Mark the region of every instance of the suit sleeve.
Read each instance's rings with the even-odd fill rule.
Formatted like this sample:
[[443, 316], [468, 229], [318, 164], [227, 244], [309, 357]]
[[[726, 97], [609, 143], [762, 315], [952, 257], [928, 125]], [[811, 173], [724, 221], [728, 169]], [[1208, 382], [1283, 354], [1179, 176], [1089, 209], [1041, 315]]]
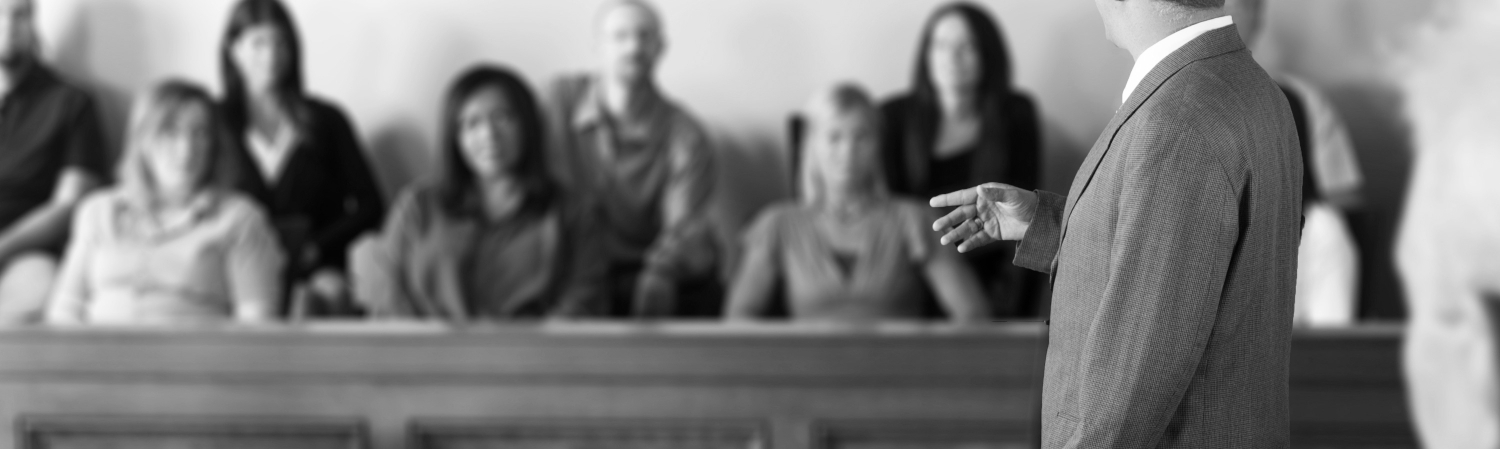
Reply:
[[1086, 338], [1078, 370], [1082, 379], [1076, 414], [1080, 422], [1066, 448], [1151, 448], [1157, 445], [1190, 384], [1202, 358], [1215, 321], [1228, 267], [1237, 241], [1239, 217], [1236, 194], [1222, 166], [1212, 156], [1214, 147], [1192, 129], [1173, 129], [1169, 132], [1148, 133], [1125, 148], [1125, 181], [1116, 205], [1117, 217], [1107, 283]]
[[1061, 240], [1061, 227], [1066, 204], [1066, 197], [1047, 191], [1037, 190], [1038, 207], [1027, 233], [1017, 246], [1014, 264], [1021, 267], [1045, 273], [1051, 273], [1053, 262], [1060, 248]]

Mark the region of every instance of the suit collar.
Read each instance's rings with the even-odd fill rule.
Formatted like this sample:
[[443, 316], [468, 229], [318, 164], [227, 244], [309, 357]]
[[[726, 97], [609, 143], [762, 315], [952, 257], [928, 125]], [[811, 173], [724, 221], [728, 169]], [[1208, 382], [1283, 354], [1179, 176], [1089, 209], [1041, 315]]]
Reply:
[[1150, 46], [1137, 57], [1124, 91], [1122, 93], [1121, 103], [1123, 104], [1147, 74], [1169, 56], [1202, 35], [1217, 29], [1233, 25], [1233, 20], [1231, 16], [1226, 15], [1197, 23], [1177, 31]]
[[1114, 116], [1092, 148], [1076, 175], [1068, 197], [1062, 222], [1061, 239], [1066, 239], [1070, 218], [1079, 198], [1085, 192], [1104, 156], [1108, 151], [1120, 129], [1149, 98], [1169, 79], [1191, 63], [1246, 49], [1235, 26], [1231, 25], [1208, 32], [1192, 40], [1170, 55], [1149, 72]]

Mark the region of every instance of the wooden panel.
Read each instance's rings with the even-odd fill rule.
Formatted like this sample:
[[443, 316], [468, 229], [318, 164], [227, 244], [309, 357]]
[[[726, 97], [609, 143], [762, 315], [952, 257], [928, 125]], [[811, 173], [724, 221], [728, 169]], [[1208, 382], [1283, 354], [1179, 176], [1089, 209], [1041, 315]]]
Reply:
[[[816, 447], [872, 449], [897, 448], [1003, 447], [1028, 441], [1035, 419], [1042, 326], [1029, 324], [970, 327], [895, 325], [844, 327], [768, 325], [728, 327], [715, 324], [583, 324], [455, 328], [426, 325], [349, 325], [187, 330], [0, 329], [0, 434], [21, 415], [200, 416], [356, 416], [369, 423], [369, 443], [376, 449], [408, 447], [415, 419], [493, 420], [520, 417], [561, 417], [569, 427], [502, 427], [466, 441], [451, 432], [441, 447], [491, 447], [511, 437], [524, 447], [570, 447], [596, 440], [635, 439], [652, 448], [683, 434], [712, 443], [719, 437], [676, 427], [678, 419], [767, 423], [756, 441], [777, 449]], [[1299, 331], [1294, 340], [1290, 378], [1293, 443], [1298, 448], [1414, 447], [1399, 365], [1400, 328], [1373, 326], [1345, 330]], [[667, 419], [665, 431], [583, 425], [640, 419]], [[0, 439], [0, 449], [31, 439]], [[435, 430], [453, 422], [429, 421]], [[737, 448], [744, 440], [727, 438]]]
[[1031, 428], [1003, 422], [963, 421], [841, 421], [823, 422], [813, 425], [814, 439], [817, 449], [1022, 449], [1034, 446], [1031, 442], [1036, 432]]
[[765, 447], [767, 439], [761, 425], [751, 422], [684, 420], [556, 420], [419, 420], [412, 425], [412, 449], [689, 449], [752, 449]]
[[1418, 447], [1406, 402], [1401, 371], [1400, 348], [1400, 328], [1394, 325], [1371, 325], [1363, 327], [1343, 329], [1301, 330], [1294, 341], [1291, 359], [1291, 389], [1292, 435], [1294, 447], [1312, 449], [1389, 449]]
[[364, 426], [357, 420], [239, 418], [163, 417], [142, 418], [136, 417], [25, 416], [19, 419], [18, 439], [23, 449], [316, 449], [358, 449], [364, 447]]

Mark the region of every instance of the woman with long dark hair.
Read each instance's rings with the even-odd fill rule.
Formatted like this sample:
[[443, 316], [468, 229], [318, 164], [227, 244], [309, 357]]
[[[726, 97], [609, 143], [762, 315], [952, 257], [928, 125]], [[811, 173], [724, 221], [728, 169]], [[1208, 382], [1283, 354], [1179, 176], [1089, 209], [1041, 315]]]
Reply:
[[606, 270], [599, 230], [590, 228], [583, 208], [570, 206], [551, 177], [546, 164], [546, 128], [534, 94], [522, 78], [509, 69], [481, 65], [464, 72], [448, 90], [441, 119], [441, 159], [436, 176], [407, 189], [398, 198], [380, 235], [356, 243], [350, 255], [356, 298], [374, 317], [414, 317], [454, 321], [590, 315], [600, 313]]
[[229, 132], [237, 144], [240, 169], [234, 174], [236, 185], [262, 203], [269, 213], [290, 259], [288, 278], [292, 292], [309, 292], [319, 297], [343, 296], [343, 267], [348, 245], [355, 237], [379, 225], [384, 202], [356, 134], [346, 115], [334, 105], [312, 97], [305, 91], [300, 38], [289, 10], [278, 0], [240, 0], [233, 9], [220, 49], [220, 69], [224, 91], [222, 113]]
[[[966, 1], [943, 5], [930, 16], [921, 36], [909, 90], [883, 103], [882, 108], [886, 122], [883, 148], [885, 167], [892, 192], [924, 199], [988, 182], [1000, 182], [1028, 189], [1037, 189], [1040, 170], [1040, 127], [1034, 102], [1014, 87], [1011, 63], [1006, 44], [997, 22], [983, 7]], [[1014, 244], [968, 253], [965, 257], [980, 276], [996, 313], [1009, 316], [1037, 314], [1035, 277], [1009, 264]]]

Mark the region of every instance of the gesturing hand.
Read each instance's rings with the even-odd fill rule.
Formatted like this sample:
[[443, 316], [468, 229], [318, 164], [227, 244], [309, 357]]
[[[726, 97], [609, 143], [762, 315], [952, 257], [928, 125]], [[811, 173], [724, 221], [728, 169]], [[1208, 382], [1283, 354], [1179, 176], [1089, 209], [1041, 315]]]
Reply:
[[1034, 192], [999, 183], [987, 183], [973, 188], [941, 195], [930, 200], [931, 207], [958, 207], [953, 211], [933, 223], [934, 231], [948, 231], [939, 242], [944, 245], [957, 243], [959, 252], [966, 252], [978, 247], [1000, 240], [1019, 240], [1024, 237], [1035, 214], [1038, 200]]

